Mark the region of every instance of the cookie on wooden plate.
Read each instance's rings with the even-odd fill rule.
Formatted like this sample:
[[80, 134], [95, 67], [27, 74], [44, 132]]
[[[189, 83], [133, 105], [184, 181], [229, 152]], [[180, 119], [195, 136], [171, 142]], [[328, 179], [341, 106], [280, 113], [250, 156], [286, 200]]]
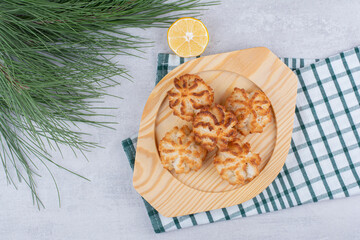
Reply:
[[229, 143], [227, 149], [219, 150], [216, 155], [213, 162], [215, 166], [217, 171], [224, 180], [228, 181], [231, 185], [244, 184], [249, 182], [253, 179], [260, 173], [258, 168], [261, 161], [259, 154], [253, 153], [250, 148], [250, 143], [242, 143], [240, 139], [238, 139], [233, 142]]
[[212, 105], [214, 100], [214, 93], [213, 89], [204, 82], [199, 76], [191, 74], [186, 74], [174, 79], [174, 86], [168, 93], [169, 101], [169, 105], [175, 115], [183, 119], [184, 120], [192, 122], [195, 114], [198, 110], [204, 107], [208, 107]]
[[163, 167], [169, 170], [175, 170], [176, 173], [187, 173], [192, 170], [196, 171], [201, 168], [203, 162], [207, 153], [206, 149], [195, 143], [194, 135], [189, 127], [186, 125], [180, 128], [176, 126], [171, 131], [167, 132], [160, 142], [159, 147], [160, 156]]
[[235, 116], [233, 113], [226, 111], [225, 107], [216, 103], [213, 107], [202, 108], [199, 113], [196, 114], [193, 124], [193, 128], [195, 139], [198, 143], [209, 151], [214, 150], [217, 146], [221, 149], [226, 148], [228, 143], [234, 140], [238, 133], [235, 128], [237, 121]]
[[269, 100], [265, 94], [261, 91], [257, 90], [250, 93], [246, 92], [245, 89], [235, 88], [232, 94], [228, 97], [226, 101], [225, 106], [228, 111], [232, 111], [237, 117], [238, 123], [236, 127], [241, 134], [245, 136], [252, 133], [261, 133], [266, 125], [271, 122], [272, 118], [271, 113], [271, 104]]

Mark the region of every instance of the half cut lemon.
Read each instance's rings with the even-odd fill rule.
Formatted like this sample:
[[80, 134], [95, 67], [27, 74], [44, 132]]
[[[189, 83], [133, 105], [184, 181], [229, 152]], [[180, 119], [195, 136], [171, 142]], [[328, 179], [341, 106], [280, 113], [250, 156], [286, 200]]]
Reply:
[[167, 38], [170, 49], [176, 54], [181, 57], [191, 57], [198, 56], [203, 53], [206, 48], [209, 41], [209, 35], [207, 29], [203, 23], [199, 20], [194, 18], [188, 17], [184, 17], [186, 18], [181, 18], [174, 22], [168, 29]]

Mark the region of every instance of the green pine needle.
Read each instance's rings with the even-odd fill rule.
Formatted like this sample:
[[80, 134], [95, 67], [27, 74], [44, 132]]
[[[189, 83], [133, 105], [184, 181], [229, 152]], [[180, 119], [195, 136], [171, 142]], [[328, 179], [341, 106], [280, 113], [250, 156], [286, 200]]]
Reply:
[[109, 127], [110, 122], [101, 122], [90, 119], [95, 116], [106, 116], [105, 112], [97, 114], [99, 108], [105, 110], [106, 108], [96, 106], [96, 102], [107, 94], [106, 88], [118, 85], [112, 78], [119, 75], [129, 80], [130, 77], [125, 67], [117, 65], [111, 61], [112, 56], [123, 54], [130, 55], [129, 50], [141, 53], [141, 48], [149, 46], [149, 42], [139, 37], [127, 33], [124, 28], [166, 27], [185, 12], [187, 16], [198, 16], [198, 11], [217, 2], [206, 2], [202, 3], [197, 0], [179, 0], [175, 1], [159, 0], [111, 0], [105, 1], [93, 0], [1, 0], [0, 6], [0, 157], [8, 182], [16, 186], [15, 175], [10, 173], [15, 171], [18, 181], [24, 181], [30, 188], [34, 202], [39, 208], [43, 205], [37, 193], [35, 180], [39, 163], [43, 164], [53, 179], [60, 199], [59, 191], [54, 177], [49, 168], [49, 164], [62, 168], [72, 173], [77, 174], [52, 161], [47, 149], [56, 149], [60, 151], [63, 146], [70, 147], [75, 153], [79, 152], [83, 154], [98, 144], [83, 140], [81, 130], [73, 131], [79, 122], [99, 127]]

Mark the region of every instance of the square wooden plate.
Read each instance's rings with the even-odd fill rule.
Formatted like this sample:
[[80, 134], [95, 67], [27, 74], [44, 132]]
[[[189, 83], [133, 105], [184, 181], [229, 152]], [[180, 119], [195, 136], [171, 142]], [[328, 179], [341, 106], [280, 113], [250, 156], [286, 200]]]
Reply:
[[[142, 115], [138, 139], [133, 180], [134, 187], [161, 215], [168, 217], [179, 216], [226, 207], [242, 203], [254, 197], [260, 193], [273, 181], [280, 171], [286, 159], [289, 149], [293, 125], [297, 88], [297, 77], [282, 61], [267, 48], [259, 47], [202, 57], [189, 61], [174, 69], [161, 80], [154, 89], [148, 99]], [[260, 174], [248, 184], [234, 186], [229, 184], [221, 179], [211, 161], [212, 154], [210, 154], [199, 171], [193, 171], [187, 174], [175, 174], [163, 168], [157, 148], [159, 142], [166, 133], [175, 126], [181, 126], [188, 123], [173, 115], [168, 105], [167, 91], [173, 87], [173, 78], [187, 73], [200, 75], [215, 91], [215, 102], [222, 104], [236, 86], [248, 90], [261, 89], [268, 97], [272, 104], [273, 121], [265, 128], [263, 133], [249, 135], [244, 139], [251, 144], [253, 152], [259, 153], [262, 159]]]

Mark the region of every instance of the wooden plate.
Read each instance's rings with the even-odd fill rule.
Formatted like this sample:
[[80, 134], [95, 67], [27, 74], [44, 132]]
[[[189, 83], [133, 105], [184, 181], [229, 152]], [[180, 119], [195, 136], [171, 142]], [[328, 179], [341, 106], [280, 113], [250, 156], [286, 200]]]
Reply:
[[[152, 92], [145, 106], [141, 121], [138, 139], [133, 181], [135, 189], [161, 214], [168, 217], [178, 216], [236, 205], [251, 199], [264, 190], [275, 178], [283, 166], [289, 149], [294, 117], [297, 86], [297, 79], [295, 75], [279, 58], [266, 48], [253, 48], [198, 58], [183, 64], [172, 71], [161, 80]], [[181, 126], [188, 123], [173, 115], [168, 105], [167, 91], [173, 87], [173, 78], [187, 73], [197, 74], [215, 90], [215, 102], [222, 104], [231, 93], [235, 86], [249, 90], [261, 89], [268, 97], [272, 104], [274, 120], [265, 128], [263, 133], [249, 135], [244, 139], [251, 144], [253, 152], [259, 153], [262, 159], [260, 175], [248, 184], [235, 186], [229, 184], [220, 178], [211, 160], [212, 154], [210, 154], [199, 171], [186, 174], [177, 174], [170, 172], [162, 167], [157, 147], [159, 142], [167, 132], [175, 126]]]

